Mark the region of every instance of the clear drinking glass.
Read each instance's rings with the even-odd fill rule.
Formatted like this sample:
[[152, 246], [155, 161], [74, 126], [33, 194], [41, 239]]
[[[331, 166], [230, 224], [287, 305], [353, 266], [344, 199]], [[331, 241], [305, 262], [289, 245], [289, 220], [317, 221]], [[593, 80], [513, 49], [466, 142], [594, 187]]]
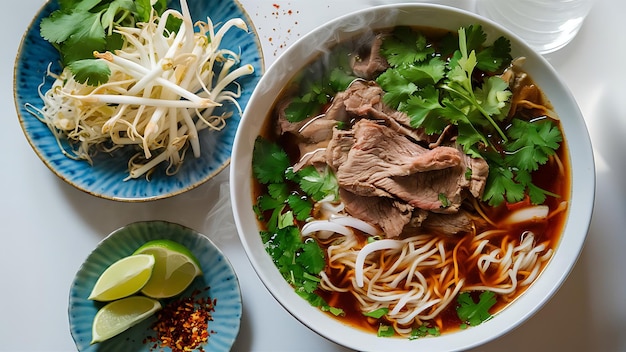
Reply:
[[477, 13], [502, 25], [524, 39], [529, 45], [542, 54], [551, 53], [563, 47], [571, 41], [577, 34], [592, 6], [593, 0], [476, 0]]

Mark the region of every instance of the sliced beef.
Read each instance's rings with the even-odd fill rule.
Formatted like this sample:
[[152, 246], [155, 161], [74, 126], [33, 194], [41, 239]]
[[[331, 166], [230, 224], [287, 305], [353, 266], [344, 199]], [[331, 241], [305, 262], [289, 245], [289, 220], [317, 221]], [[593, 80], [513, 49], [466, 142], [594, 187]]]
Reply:
[[352, 130], [339, 130], [337, 129], [333, 131], [333, 136], [326, 148], [326, 162], [333, 170], [337, 170], [342, 164], [346, 162], [349, 153], [355, 142], [354, 131]]
[[404, 227], [403, 234], [407, 235], [413, 235], [416, 233], [428, 233], [442, 235], [446, 236], [469, 232], [477, 228], [483, 228], [486, 222], [480, 217], [474, 216], [465, 210], [461, 209], [456, 213], [448, 214], [444, 214], [428, 212], [423, 211], [415, 214], [413, 219]]
[[359, 196], [344, 189], [340, 189], [340, 195], [348, 213], [360, 219], [380, 228], [387, 238], [395, 238], [401, 236], [410, 236], [421, 233], [427, 233], [448, 236], [471, 231], [475, 228], [481, 228], [485, 225], [483, 219], [472, 215], [465, 210], [461, 209], [457, 213], [447, 214], [434, 213], [422, 209], [414, 208], [406, 203], [392, 198]]
[[332, 136], [332, 131], [333, 127], [337, 125], [337, 121], [328, 119], [321, 115], [320, 116], [309, 120], [306, 124], [301, 127], [299, 131], [300, 137], [304, 139], [308, 143], [316, 143], [330, 140]]
[[478, 225], [477, 222], [483, 222], [482, 218], [478, 218], [473, 216], [464, 210], [460, 210], [459, 212], [451, 214], [442, 214], [432, 213], [421, 223], [421, 231], [424, 231], [433, 233], [437, 233], [445, 235], [467, 232], [471, 231], [475, 226], [481, 227], [483, 225]]
[[289, 99], [283, 99], [276, 104], [275, 110], [278, 117], [277, 119], [276, 130], [277, 135], [282, 135], [286, 133], [292, 133], [297, 134], [301, 127], [306, 124], [309, 120], [305, 120], [298, 122], [290, 122], [286, 117], [285, 110], [293, 100]]
[[[448, 135], [453, 136], [453, 131], [447, 131], [439, 136], [426, 136], [421, 130], [410, 127], [410, 119], [406, 114], [389, 108], [383, 102], [383, 90], [373, 81], [355, 80], [347, 90], [336, 95], [324, 114], [296, 123], [289, 123], [284, 117], [284, 113], [279, 113], [279, 134], [288, 133], [297, 142], [300, 160], [295, 166], [296, 171], [310, 164], [321, 169], [327, 165], [334, 171], [340, 186], [340, 192], [348, 213], [382, 229], [386, 236], [391, 238], [424, 231], [448, 235], [471, 230], [477, 221], [460, 207], [470, 194], [475, 197], [482, 196], [489, 170], [486, 161], [469, 157], [453, 144]], [[337, 121], [343, 122], [349, 129], [337, 129]], [[284, 110], [289, 102], [283, 102], [277, 107]]]
[[387, 238], [391, 238], [398, 237], [412, 218], [413, 207], [403, 202], [391, 198], [381, 197], [366, 197], [357, 195], [345, 189], [340, 189], [340, 195], [348, 213], [360, 219], [380, 228]]
[[315, 144], [301, 143], [299, 145], [299, 151], [300, 159], [294, 166], [294, 171], [296, 172], [305, 167], [311, 165], [318, 167], [322, 165], [326, 165], [326, 154], [327, 142], [323, 141]]
[[[346, 91], [338, 93], [325, 113], [296, 123], [289, 122], [285, 116], [284, 110], [289, 104], [288, 100], [278, 104], [279, 115], [277, 133], [281, 135], [287, 133], [297, 136], [298, 142], [306, 145], [300, 146], [300, 150], [309, 149], [308, 144], [314, 144], [318, 145], [330, 141], [333, 135], [333, 129], [339, 121], [345, 123], [350, 123], [364, 118], [369, 119], [379, 120], [397, 132], [408, 136], [416, 141], [427, 141], [438, 138], [435, 136], [428, 136], [420, 129], [410, 128], [410, 119], [406, 114], [388, 108], [382, 101], [383, 91], [374, 81], [355, 80]], [[321, 152], [318, 158], [310, 158], [309, 154], [301, 153], [303, 159], [298, 162], [299, 168], [309, 165], [311, 161], [320, 162]]]
[[[470, 186], [465, 176], [468, 167], [465, 155], [456, 148], [442, 146], [431, 150], [412, 142], [403, 135], [399, 134], [387, 127], [368, 120], [361, 120], [354, 125], [354, 141], [346, 157], [337, 158], [327, 163], [334, 167], [340, 185], [358, 195], [399, 198], [414, 207], [432, 211], [448, 213], [457, 211], [463, 199], [464, 184]], [[338, 154], [333, 148], [329, 155]], [[350, 141], [343, 141], [343, 145], [350, 144]], [[330, 144], [334, 149], [336, 144]]]
[[371, 109], [382, 109], [382, 97], [383, 91], [374, 81], [354, 80], [346, 90], [335, 95], [331, 105], [327, 110], [325, 114], [328, 119], [343, 121], [349, 121], [353, 118], [366, 117]]
[[[357, 80], [353, 82], [345, 92], [340, 93], [336, 96], [333, 105], [327, 114], [337, 114], [341, 116], [349, 115], [352, 119], [359, 118], [365, 118], [384, 121], [389, 127], [398, 132], [409, 136], [417, 141], [429, 141], [438, 139], [438, 135], [428, 136], [422, 129], [418, 129], [411, 127], [409, 116], [402, 112], [390, 108], [383, 103], [383, 99], [384, 92], [380, 86], [372, 81]], [[342, 104], [334, 104], [340, 101]]]
[[480, 158], [472, 158], [464, 153], [465, 163], [470, 168], [470, 173], [466, 174], [470, 176], [468, 181], [469, 185], [468, 188], [471, 194], [476, 198], [482, 197], [486, 183], [489, 172], [489, 165], [484, 159]]
[[366, 50], [364, 54], [355, 56], [352, 62], [352, 71], [358, 76], [367, 79], [372, 79], [388, 68], [389, 64], [385, 58], [380, 53], [380, 49], [383, 42], [383, 34], [378, 34], [372, 38], [371, 44], [365, 48], [370, 50]]

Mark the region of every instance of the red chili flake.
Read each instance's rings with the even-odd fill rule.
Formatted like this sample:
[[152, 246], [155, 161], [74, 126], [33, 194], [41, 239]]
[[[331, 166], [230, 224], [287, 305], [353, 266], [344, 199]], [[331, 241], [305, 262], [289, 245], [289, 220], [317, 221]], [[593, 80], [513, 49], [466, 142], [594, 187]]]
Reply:
[[[274, 48], [274, 56], [279, 55], [277, 54], [289, 45], [287, 44], [291, 41], [291, 37], [295, 32], [293, 28], [286, 28], [286, 30], [281, 26], [272, 28], [274, 35], [265, 37], [270, 47]], [[288, 2], [285, 4], [281, 5], [277, 3], [272, 4], [271, 16], [278, 20], [282, 16], [288, 16], [299, 15], [301, 11], [290, 9], [292, 3]], [[292, 26], [299, 25], [298, 21], [294, 21]], [[294, 34], [299, 37], [301, 34]], [[268, 16], [264, 17], [268, 19]]]
[[[208, 341], [209, 335], [208, 325], [213, 319], [211, 314], [214, 310], [217, 300], [209, 297], [203, 298], [196, 298], [203, 291], [199, 290], [195, 290], [189, 297], [182, 298], [172, 301], [163, 307], [158, 313], [156, 322], [152, 327], [158, 336], [154, 337], [148, 337], [148, 341], [154, 344], [152, 349], [168, 347], [174, 352], [181, 352], [195, 350], [204, 351], [202, 345]], [[203, 290], [208, 291], [208, 287]], [[210, 333], [215, 333], [212, 329]]]

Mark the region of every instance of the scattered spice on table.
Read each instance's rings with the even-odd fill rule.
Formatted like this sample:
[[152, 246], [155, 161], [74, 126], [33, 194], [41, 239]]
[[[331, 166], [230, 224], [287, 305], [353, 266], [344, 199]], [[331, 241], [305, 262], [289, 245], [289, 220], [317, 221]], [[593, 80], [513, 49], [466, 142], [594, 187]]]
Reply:
[[[292, 28], [288, 28], [285, 30], [278, 22], [278, 27], [272, 28], [273, 36], [266, 37], [271, 47], [274, 47], [274, 56], [278, 56], [279, 52], [286, 48], [293, 39], [292, 36]], [[272, 6], [271, 16], [277, 20], [284, 16], [292, 16], [301, 14], [298, 10], [293, 10], [288, 7], [292, 4], [289, 2], [283, 5], [277, 3], [273, 3]], [[298, 21], [294, 20], [293, 25], [298, 25]], [[300, 36], [300, 34], [296, 34], [296, 36]], [[268, 19], [268, 16], [264, 17]]]
[[209, 322], [213, 320], [212, 313], [217, 302], [209, 297], [197, 297], [209, 288], [207, 287], [202, 290], [195, 290], [189, 297], [185, 297], [174, 300], [165, 305], [161, 311], [157, 314], [157, 320], [153, 326], [153, 330], [157, 333], [156, 337], [151, 336], [145, 341], [153, 344], [152, 349], [168, 347], [174, 352], [180, 352], [196, 350], [200, 351], [204, 351], [203, 345], [208, 341], [209, 335], [216, 332], [209, 330]]

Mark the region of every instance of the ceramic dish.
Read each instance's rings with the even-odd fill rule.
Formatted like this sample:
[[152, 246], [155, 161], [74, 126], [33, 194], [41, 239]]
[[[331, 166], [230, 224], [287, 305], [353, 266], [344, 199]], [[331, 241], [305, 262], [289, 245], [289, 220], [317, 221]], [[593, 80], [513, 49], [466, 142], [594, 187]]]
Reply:
[[[106, 156], [97, 159], [92, 166], [84, 161], [75, 161], [64, 156], [50, 130], [26, 109], [26, 104], [41, 108], [42, 102], [38, 92], [45, 92], [53, 82], [49, 79], [40, 87], [49, 66], [53, 72], [60, 72], [58, 52], [39, 35], [39, 22], [59, 6], [57, 1], [48, 1], [37, 14], [24, 35], [15, 61], [14, 84], [14, 94], [16, 109], [21, 126], [26, 137], [33, 149], [49, 169], [62, 179], [77, 188], [95, 196], [121, 201], [145, 201], [169, 197], [192, 189], [212, 178], [229, 164], [233, 140], [240, 118], [236, 111], [228, 121], [227, 127], [218, 133], [207, 135], [211, 132], [204, 129], [200, 135], [201, 145], [201, 158], [195, 158], [189, 154], [176, 176], [166, 176], [162, 169], [157, 169], [148, 181], [144, 177], [128, 181], [122, 181], [128, 175], [127, 162], [130, 155], [118, 155], [114, 158]], [[255, 73], [238, 80], [242, 88], [242, 95], [238, 100], [242, 110], [246, 106], [253, 89], [264, 71], [261, 47], [254, 25], [238, 0], [210, 0], [204, 1], [192, 0], [187, 2], [194, 20], [206, 20], [208, 15], [217, 26], [228, 19], [238, 17], [245, 20], [249, 29], [248, 33], [238, 30], [229, 30], [223, 40], [228, 47], [241, 54], [242, 62], [253, 65]], [[235, 109], [231, 104], [225, 104], [221, 109], [225, 111]], [[171, 0], [171, 7], [180, 8], [177, 0]]]
[[[278, 302], [293, 316], [313, 331], [338, 344], [360, 351], [454, 351], [466, 350], [496, 338], [519, 326], [542, 307], [558, 289], [567, 277], [577, 260], [584, 244], [589, 226], [593, 207], [595, 178], [592, 148], [583, 117], [569, 90], [549, 63], [516, 36], [495, 23], [465, 11], [439, 5], [410, 3], [373, 7], [343, 16], [321, 26], [304, 36], [286, 50], [267, 71], [252, 96], [236, 136], [230, 169], [231, 201], [236, 225], [245, 250], [258, 276]], [[523, 68], [543, 90], [560, 119], [570, 156], [571, 184], [568, 211], [559, 242], [555, 246], [553, 255], [539, 276], [522, 294], [488, 320], [479, 325], [456, 331], [415, 339], [397, 337], [381, 338], [372, 332], [353, 327], [312, 306], [295, 292], [279, 271], [269, 255], [259, 233], [260, 228], [253, 206], [256, 202], [256, 188], [253, 189], [252, 162], [253, 148], [277, 97], [292, 77], [327, 48], [341, 40], [372, 28], [388, 28], [398, 25], [440, 28], [455, 32], [460, 28], [474, 24], [481, 24], [486, 33], [488, 43], [503, 35], [511, 40], [512, 57], [527, 57]], [[346, 274], [348, 280], [354, 279]]]
[[196, 298], [210, 298], [216, 300], [215, 309], [212, 313], [213, 321], [209, 322], [209, 341], [202, 347], [207, 351], [229, 351], [239, 331], [242, 312], [242, 302], [238, 279], [229, 261], [213, 242], [203, 235], [193, 230], [177, 224], [160, 221], [150, 221], [133, 223], [114, 231], [102, 241], [98, 245], [88, 257], [78, 271], [70, 288], [68, 315], [71, 334], [79, 351], [169, 351], [165, 348], [154, 348], [154, 342], [148, 342], [145, 338], [157, 336], [150, 326], [157, 320], [155, 315], [116, 336], [99, 344], [90, 345], [92, 337], [92, 323], [97, 310], [104, 304], [86, 299], [97, 279], [104, 270], [115, 261], [131, 254], [143, 244], [150, 240], [167, 239], [175, 241], [189, 248], [200, 262], [203, 275], [195, 279], [189, 288], [177, 297], [189, 297], [196, 288], [201, 292]]

